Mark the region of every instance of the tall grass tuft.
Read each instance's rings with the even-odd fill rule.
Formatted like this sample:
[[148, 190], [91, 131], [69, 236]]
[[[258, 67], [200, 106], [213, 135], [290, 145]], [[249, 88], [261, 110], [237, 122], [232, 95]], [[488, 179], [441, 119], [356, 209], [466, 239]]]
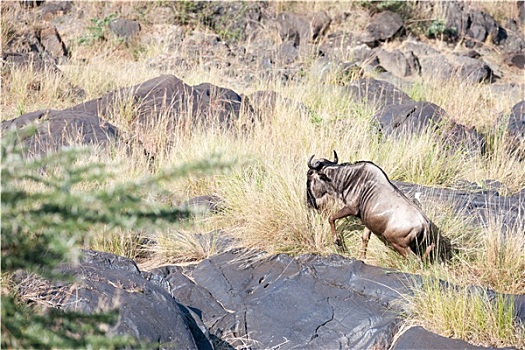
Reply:
[[505, 346], [516, 346], [522, 349], [525, 345], [525, 326], [514, 318], [514, 301], [512, 297], [499, 294], [494, 297], [488, 292], [478, 288], [457, 288], [441, 283], [436, 279], [425, 279], [422, 288], [415, 290], [415, 294], [408, 298], [411, 308], [410, 318], [430, 331], [449, 337], [462, 339], [479, 345], [500, 347]]

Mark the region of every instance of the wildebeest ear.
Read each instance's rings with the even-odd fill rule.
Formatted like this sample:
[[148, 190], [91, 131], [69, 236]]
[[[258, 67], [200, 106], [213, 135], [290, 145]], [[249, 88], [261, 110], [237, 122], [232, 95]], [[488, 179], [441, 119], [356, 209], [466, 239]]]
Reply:
[[331, 180], [327, 175], [323, 173], [319, 173], [319, 178], [323, 181], [327, 182], [331, 182]]

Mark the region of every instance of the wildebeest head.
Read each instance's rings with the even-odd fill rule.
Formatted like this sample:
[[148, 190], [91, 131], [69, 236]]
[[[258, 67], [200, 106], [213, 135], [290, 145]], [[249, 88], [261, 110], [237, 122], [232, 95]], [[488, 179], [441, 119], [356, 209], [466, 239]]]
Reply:
[[314, 162], [312, 162], [314, 155], [311, 156], [308, 161], [308, 165], [309, 169], [307, 173], [307, 205], [316, 209], [319, 209], [319, 200], [321, 200], [327, 195], [334, 194], [335, 192], [334, 188], [331, 183], [331, 178], [323, 171], [326, 166], [333, 165], [337, 165], [338, 161], [338, 157], [336, 152], [334, 149], [334, 161], [322, 158]]

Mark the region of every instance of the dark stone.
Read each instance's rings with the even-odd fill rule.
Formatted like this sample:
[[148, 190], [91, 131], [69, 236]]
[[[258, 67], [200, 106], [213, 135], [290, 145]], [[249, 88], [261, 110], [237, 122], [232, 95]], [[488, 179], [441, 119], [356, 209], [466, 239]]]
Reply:
[[203, 83], [192, 87], [193, 90], [196, 97], [196, 113], [204, 115], [203, 123], [212, 122], [217, 122], [221, 125], [230, 126], [233, 118], [237, 118], [240, 114], [242, 102], [242, 97], [232, 90], [214, 85], [209, 83]]
[[476, 128], [470, 127], [470, 128], [463, 125], [459, 124], [452, 120], [449, 120], [446, 124], [441, 126], [440, 131], [440, 135], [444, 144], [448, 146], [451, 150], [456, 150], [461, 148], [473, 154], [484, 154], [486, 149], [486, 142], [483, 136], [477, 132]]
[[[175, 127], [214, 126], [230, 128], [239, 117], [244, 104], [241, 96], [232, 90], [207, 83], [203, 83], [196, 86], [189, 86], [173, 75], [163, 75], [137, 85], [110, 92], [100, 97], [69, 108], [68, 111], [84, 111], [104, 116], [110, 116], [116, 108], [120, 108], [124, 104], [128, 104], [133, 110], [135, 119], [131, 121], [138, 138], [142, 143], [147, 154], [154, 158], [158, 150], [158, 139], [151, 133], [166, 132], [171, 135]], [[166, 139], [168, 144], [174, 140]]]
[[368, 44], [372, 46], [377, 46], [378, 42], [387, 40], [393, 37], [397, 33], [398, 33], [403, 26], [403, 21], [400, 15], [396, 13], [387, 10], [379, 13], [374, 16], [369, 24], [365, 28], [360, 38], [362, 42]]
[[68, 56], [68, 52], [65, 45], [60, 36], [58, 32], [54, 26], [45, 26], [39, 30], [37, 35], [38, 35], [40, 41], [46, 52], [50, 54], [53, 58], [57, 59]]
[[[319, 57], [328, 56], [332, 58], [342, 58], [348, 56], [348, 50], [354, 50], [356, 40], [355, 35], [341, 31], [336, 31], [338, 32], [330, 33], [320, 38], [319, 49]], [[369, 50], [371, 49], [362, 43]]]
[[475, 129], [466, 127], [448, 119], [444, 110], [435, 104], [428, 102], [410, 102], [397, 105], [387, 105], [373, 116], [378, 121], [380, 130], [384, 135], [389, 136], [393, 135], [402, 137], [407, 134], [420, 134], [427, 130], [438, 132], [444, 144], [454, 150], [461, 147], [473, 153], [482, 154], [485, 149], [485, 142], [482, 136], [477, 133]]
[[[478, 9], [469, 7], [467, 4], [456, 1], [450, 1], [445, 4], [446, 8], [445, 9], [446, 27], [455, 30], [455, 39], [462, 37], [466, 37], [465, 44], [468, 47], [482, 46], [489, 34], [496, 38], [498, 37], [497, 33], [498, 33], [500, 26], [491, 16]], [[470, 38], [474, 40], [469, 40]]]
[[509, 116], [508, 128], [511, 134], [518, 136], [525, 137], [525, 100], [520, 102], [519, 102], [513, 106], [511, 112]]
[[443, 79], [449, 79], [456, 78], [474, 83], [487, 82], [493, 82], [494, 78], [494, 75], [491, 69], [487, 64], [480, 60], [466, 56], [452, 55], [444, 55], [438, 53], [434, 54], [417, 56], [417, 60], [421, 68], [421, 76], [425, 78], [434, 79], [434, 78]]
[[44, 5], [41, 10], [42, 16], [46, 19], [51, 19], [52, 16], [60, 16], [68, 13], [72, 10], [73, 6], [73, 1], [46, 1]]
[[475, 346], [462, 340], [447, 338], [428, 331], [418, 325], [417, 327], [412, 327], [407, 330], [401, 335], [392, 348], [392, 350], [409, 350], [416, 349], [439, 350], [446, 349], [469, 350], [494, 349], [485, 347]]
[[221, 198], [213, 195], [204, 195], [200, 196], [194, 197], [186, 201], [182, 205], [182, 209], [195, 211], [199, 212], [208, 211], [214, 213], [216, 213], [221, 210], [222, 206], [221, 205], [223, 201]]
[[285, 12], [278, 15], [276, 20], [279, 23], [281, 40], [285, 42], [290, 41], [294, 47], [314, 41], [320, 37], [327, 29], [331, 21], [330, 17], [325, 12], [321, 12], [305, 15], [301, 15]]
[[[392, 181], [396, 186], [411, 198], [417, 198], [424, 205], [436, 205], [436, 203], [442, 204], [452, 208], [459, 215], [470, 221], [474, 225], [485, 226], [488, 222], [493, 222], [495, 217], [501, 224], [501, 228], [504, 232], [514, 229], [523, 227], [523, 218], [525, 215], [525, 191], [519, 192], [511, 196], [502, 196], [496, 191], [491, 190], [487, 191], [482, 188], [458, 189], [436, 188], [396, 181]], [[525, 308], [522, 312], [520, 317], [525, 318]]]
[[288, 41], [281, 43], [277, 49], [277, 62], [283, 65], [289, 65], [294, 63], [299, 56], [299, 50], [298, 50], [296, 45], [291, 41]]
[[366, 78], [364, 79], [359, 79], [346, 86], [345, 89], [350, 94], [351, 98], [357, 102], [364, 102], [376, 107], [381, 108], [393, 104], [399, 104], [413, 102], [411, 98], [405, 93], [390, 83], [372, 78]]
[[167, 128], [169, 129], [191, 116], [191, 122], [209, 124], [218, 122], [220, 125], [229, 126], [233, 120], [237, 118], [241, 109], [242, 97], [232, 90], [205, 83], [193, 87], [188, 85], [173, 75], [163, 75], [132, 87], [110, 92], [97, 99], [86, 102], [70, 108], [70, 110], [79, 110], [106, 115], [124, 99], [129, 99], [136, 109], [136, 118], [134, 122], [142, 128], [150, 128], [159, 124], [160, 118], [167, 118]]
[[325, 11], [321, 11], [313, 14], [310, 20], [310, 25], [311, 41], [315, 41], [319, 39], [324, 35], [331, 23], [331, 19]]
[[388, 105], [381, 109], [374, 117], [379, 123], [381, 132], [386, 135], [396, 134], [397, 135], [402, 135], [406, 133], [414, 133], [419, 134], [428, 128], [437, 129], [442, 122], [447, 113], [444, 110], [435, 104], [428, 102], [410, 102], [397, 105]]
[[301, 42], [301, 30], [305, 42], [308, 42], [309, 31], [309, 27], [307, 21], [303, 18], [301, 18], [291, 13], [280, 13], [277, 17], [277, 21], [280, 27], [280, 36], [282, 41], [291, 41], [295, 47], [299, 46]]
[[[214, 338], [243, 339], [239, 342], [233, 340], [228, 346], [237, 347], [248, 344], [256, 348], [278, 347], [282, 349], [335, 348], [351, 349], [372, 348], [389, 348], [402, 321], [400, 314], [405, 311], [399, 301], [399, 295], [410, 295], [413, 288], [421, 288], [423, 282], [420, 277], [368, 265], [363, 262], [334, 255], [323, 257], [307, 254], [293, 258], [284, 254], [265, 256], [259, 252], [237, 249], [213, 256], [194, 265], [176, 266], [167, 266], [151, 271], [152, 278], [158, 281], [166, 281], [171, 294], [180, 302], [200, 316]], [[516, 315], [520, 319], [525, 317], [523, 297], [514, 295]], [[405, 338], [397, 345], [401, 349], [414, 342], [413, 338]], [[428, 345], [426, 339], [415, 340], [421, 349]], [[493, 291], [487, 291], [492, 296], [497, 296]], [[471, 345], [461, 341], [456, 341], [467, 346]], [[478, 194], [479, 202], [484, 195]], [[453, 341], [443, 344], [457, 344]]]
[[[63, 271], [74, 275], [77, 280], [82, 282], [73, 292], [63, 295], [62, 304], [64, 309], [87, 313], [99, 312], [103, 310], [108, 311], [116, 308], [119, 313], [119, 322], [111, 328], [108, 335], [129, 335], [143, 342], [157, 344], [164, 349], [197, 349], [196, 338], [202, 343], [202, 336], [193, 325], [192, 317], [166, 290], [144, 279], [133, 261], [112, 254], [86, 251], [84, 261], [77, 267], [65, 266]], [[211, 345], [208, 340], [207, 346], [198, 348], [211, 349]]]
[[109, 24], [109, 29], [113, 32], [118, 36], [127, 39], [131, 39], [137, 35], [141, 29], [139, 22], [133, 20], [125, 19], [116, 19]]
[[[211, 333], [219, 337], [223, 334], [230, 334], [235, 337], [247, 337], [264, 347], [279, 346], [283, 349], [292, 348], [370, 348], [374, 346], [387, 347], [390, 342], [399, 318], [389, 305], [398, 297], [395, 290], [388, 288], [381, 288], [378, 283], [405, 290], [409, 283], [406, 275], [397, 273], [385, 274], [383, 269], [368, 266], [359, 261], [345, 259], [339, 256], [323, 258], [312, 255], [305, 255], [293, 259], [284, 254], [272, 256], [262, 260], [243, 251], [233, 251], [212, 257], [187, 270], [183, 268], [183, 275], [191, 275], [191, 281], [181, 276], [181, 270], [163, 270], [169, 274], [164, 279], [181, 287], [171, 292], [181, 302], [202, 313], [204, 322], [209, 328]], [[362, 332], [365, 328], [373, 331]]]
[[2, 70], [9, 66], [20, 67], [27, 67], [40, 72], [50, 71], [56, 73], [61, 73], [54, 60], [50, 59], [45, 59], [41, 55], [33, 53], [21, 53], [5, 52], [5, 50], [2, 54]]
[[516, 155], [521, 159], [525, 159], [525, 100], [514, 105], [509, 116], [508, 115], [507, 132], [508, 138], [506, 146], [507, 150], [511, 153]]
[[459, 79], [474, 83], [489, 82], [493, 82], [493, 75], [492, 71], [488, 65], [481, 61], [477, 59], [472, 58], [465, 56], [458, 56], [452, 55], [450, 57], [452, 62], [455, 67], [455, 73]]
[[417, 59], [412, 52], [409, 52], [408, 55], [403, 54], [400, 50], [395, 50], [391, 52], [387, 51], [383, 49], [379, 49], [377, 52], [379, 63], [384, 69], [398, 77], [404, 77], [419, 73], [420, 68]]
[[525, 1], [520, 0], [516, 1], [516, 2], [518, 10], [518, 17], [521, 22], [522, 26], [525, 25]]
[[116, 127], [102, 120], [95, 114], [87, 112], [60, 110], [44, 110], [25, 114], [11, 120], [2, 122], [1, 126], [2, 132], [12, 129], [20, 130], [30, 124], [36, 125], [36, 133], [30, 137], [26, 137], [21, 141], [25, 144], [28, 155], [33, 155], [56, 151], [63, 146], [74, 144], [105, 146], [117, 140], [118, 136], [118, 131]]
[[510, 62], [516, 67], [521, 69], [525, 69], [525, 54], [521, 53], [522, 54], [517, 54], [513, 55], [510, 59]]

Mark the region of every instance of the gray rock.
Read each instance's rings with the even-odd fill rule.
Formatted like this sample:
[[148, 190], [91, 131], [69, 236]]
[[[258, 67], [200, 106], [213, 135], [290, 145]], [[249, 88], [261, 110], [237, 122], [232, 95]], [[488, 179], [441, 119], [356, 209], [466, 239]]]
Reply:
[[447, 338], [428, 331], [418, 325], [417, 327], [412, 327], [407, 330], [401, 335], [392, 348], [392, 350], [409, 350], [425, 348], [425, 349], [430, 350], [454, 349], [461, 350], [467, 349], [471, 350], [494, 349], [491, 347], [487, 347], [475, 346], [462, 340]]
[[[102, 309], [107, 311], [117, 308], [119, 315], [119, 322], [109, 331], [109, 335], [129, 335], [143, 342], [157, 343], [162, 349], [198, 349], [195, 338], [189, 323], [189, 315], [166, 290], [157, 286], [143, 278], [138, 271], [129, 271], [129, 267], [124, 269], [114, 268], [106, 269], [98, 263], [82, 262], [79, 267], [69, 270], [83, 283], [75, 291], [66, 297], [63, 301], [66, 310], [73, 310], [86, 313], [98, 312]], [[209, 342], [207, 347], [211, 349]], [[199, 336], [199, 341], [203, 338]]]
[[212, 195], [204, 195], [191, 198], [186, 201], [181, 205], [181, 209], [188, 210], [199, 213], [205, 213], [209, 212], [212, 213], [216, 213], [222, 209], [223, 200], [219, 197]]
[[453, 150], [461, 148], [465, 149], [472, 153], [481, 154], [485, 151], [485, 142], [482, 136], [476, 132], [474, 128], [468, 128], [453, 121], [448, 118], [445, 111], [435, 104], [428, 102], [408, 102], [408, 103], [388, 105], [383, 108], [373, 116], [378, 121], [380, 131], [387, 136], [403, 136], [407, 134], [420, 134], [426, 130], [430, 130], [439, 134], [443, 143]]
[[451, 79], [454, 75], [455, 70], [452, 64], [448, 61], [444, 55], [438, 53], [438, 54], [426, 56], [418, 56], [418, 60], [421, 68], [421, 77], [428, 79]]
[[134, 38], [138, 34], [141, 29], [139, 22], [132, 20], [119, 18], [112, 21], [109, 25], [110, 30], [118, 36], [127, 40]]
[[163, 75], [131, 87], [110, 92], [97, 99], [85, 102], [68, 109], [95, 112], [106, 116], [118, 103], [122, 103], [123, 96], [130, 99], [136, 109], [136, 124], [146, 128], [156, 125], [159, 119], [167, 117], [167, 128], [174, 127], [181, 118], [191, 116], [192, 122], [208, 124], [219, 123], [228, 127], [233, 119], [237, 118], [241, 109], [242, 97], [232, 90], [220, 87], [208, 83], [204, 83], [191, 87], [173, 75]]
[[[455, 1], [450, 1], [445, 4], [445, 11], [446, 27], [454, 29], [456, 32], [456, 38], [462, 37], [466, 36], [466, 44], [468, 47], [479, 46], [483, 43], [489, 34], [497, 33], [499, 26], [491, 16], [476, 8], [471, 8], [466, 4]], [[469, 38], [473, 39], [475, 40], [469, 40]]]
[[88, 145], [93, 145], [105, 147], [118, 140], [119, 133], [117, 128], [109, 123], [102, 120], [97, 115], [90, 112], [55, 110], [44, 110], [25, 114], [11, 120], [2, 122], [1, 126], [2, 132], [12, 129], [20, 130], [33, 123], [36, 127], [36, 133], [30, 137], [26, 137], [21, 140], [25, 145], [27, 153], [31, 156], [49, 152], [53, 152], [64, 146], [75, 144]]
[[393, 37], [403, 26], [403, 20], [399, 14], [389, 11], [384, 11], [377, 14], [372, 18], [370, 23], [366, 26], [360, 37], [361, 41], [371, 46], [377, 46], [380, 41], [384, 41]]
[[421, 76], [430, 79], [450, 79], [455, 78], [473, 83], [488, 82], [492, 82], [494, 78], [493, 73], [489, 66], [480, 60], [466, 56], [452, 55], [446, 55], [438, 54], [423, 56], [418, 56], [417, 59], [421, 68]]
[[284, 13], [280, 13], [277, 17], [277, 22], [279, 23], [280, 31], [280, 36], [282, 41], [291, 41], [295, 47], [314, 41], [324, 33], [328, 27], [331, 21], [330, 17], [323, 11], [305, 15], [300, 15], [286, 12]]
[[291, 41], [285, 41], [278, 46], [277, 51], [277, 62], [283, 65], [289, 65], [295, 62], [299, 55], [299, 51], [296, 45]]
[[[405, 289], [406, 276], [402, 274], [384, 274], [384, 270], [365, 265], [359, 261], [345, 259], [338, 256], [323, 258], [311, 255], [306, 255], [293, 259], [283, 254], [270, 257], [264, 260], [253, 260], [242, 251], [234, 251], [212, 257], [183, 272], [190, 275], [195, 284], [186, 281], [184, 287], [171, 291], [179, 301], [203, 312], [203, 320], [213, 334], [220, 335], [229, 333], [237, 337], [247, 337], [258, 344], [256, 348], [278, 346], [283, 349], [296, 348], [369, 348], [375, 346], [387, 346], [391, 341], [396, 324], [399, 320], [397, 314], [391, 311], [391, 304], [397, 297], [396, 291], [386, 288], [378, 288], [377, 282]], [[169, 282], [181, 279], [179, 270], [164, 277]], [[193, 295], [190, 289], [205, 297], [185, 299]]]
[[461, 56], [451, 55], [449, 59], [455, 67], [455, 73], [459, 79], [474, 83], [487, 82], [493, 82], [493, 75], [492, 71], [488, 65], [481, 61], [477, 59], [472, 58], [465, 56]]
[[472, 154], [484, 154], [486, 150], [486, 142], [484, 137], [478, 133], [476, 129], [472, 127], [467, 127], [452, 120], [447, 121], [449, 122], [440, 127], [439, 131], [442, 142], [452, 150], [462, 149], [467, 151]]
[[525, 159], [525, 100], [514, 105], [508, 117], [507, 129], [506, 131], [508, 138], [507, 142], [506, 147], [509, 153], [514, 154], [521, 159]]
[[372, 78], [367, 78], [363, 79], [359, 79], [346, 86], [345, 89], [354, 101], [359, 102], [365, 102], [380, 109], [388, 105], [413, 102], [408, 95], [390, 83]]
[[438, 106], [429, 102], [407, 102], [409, 103], [387, 105], [380, 110], [374, 117], [379, 123], [381, 132], [386, 135], [402, 135], [406, 133], [414, 133], [419, 134], [429, 128], [436, 130], [443, 121], [443, 117], [446, 117], [446, 112]]
[[[324, 257], [308, 254], [292, 258], [284, 254], [263, 257], [259, 252], [237, 249], [216, 255], [194, 265], [162, 267], [151, 271], [156, 280], [166, 281], [173, 296], [201, 316], [211, 335], [228, 342], [228, 346], [239, 347], [297, 349], [339, 348], [348, 349], [375, 348], [389, 348], [394, 341], [393, 336], [402, 321], [399, 315], [403, 312], [403, 305], [399, 301], [400, 296], [412, 293], [412, 288], [421, 288], [423, 282], [420, 277], [367, 265], [360, 261], [335, 255]], [[439, 344], [456, 344], [471, 345], [461, 341], [446, 341], [429, 332], [422, 332], [419, 339], [401, 337], [397, 345], [401, 349], [412, 344], [419, 348], [432, 348], [432, 341], [440, 340]], [[508, 296], [515, 299], [517, 318], [525, 317], [523, 296]]]
[[41, 9], [41, 13], [44, 18], [49, 19], [55, 16], [61, 16], [68, 13], [72, 10], [73, 6], [73, 1], [46, 1]]
[[46, 52], [50, 54], [54, 58], [57, 60], [63, 59], [61, 58], [68, 56], [68, 52], [65, 45], [60, 36], [56, 28], [48, 25], [49, 26], [45, 26], [39, 30], [38, 35], [40, 41]]
[[513, 54], [511, 58], [510, 59], [511, 64], [518, 68], [523, 69], [525, 69], [525, 54], [521, 53], [517, 53], [519, 54]]
[[[519, 192], [511, 196], [502, 196], [496, 191], [487, 191], [483, 189], [475, 190], [436, 188], [396, 181], [391, 181], [408, 196], [414, 198], [417, 192], [420, 203], [424, 205], [434, 205], [437, 203], [445, 205], [452, 208], [457, 214], [469, 220], [474, 225], [485, 226], [496, 218], [501, 224], [501, 230], [506, 231], [513, 229], [525, 229], [524, 224], [523, 217], [525, 217], [525, 191]], [[525, 318], [525, 312], [519, 316]]]
[[43, 72], [47, 71], [56, 73], [61, 74], [60, 70], [53, 59], [49, 59], [40, 55], [36, 53], [16, 53], [3, 51], [2, 56], [2, 69], [3, 71], [8, 67], [29, 68], [39, 72]]
[[[75, 282], [48, 282], [51, 293], [43, 293], [37, 297], [48, 305], [65, 310], [89, 314], [117, 310], [119, 317], [117, 323], [109, 327], [107, 336], [129, 335], [148, 347], [153, 346], [164, 349], [212, 349], [211, 343], [194, 318], [194, 314], [174, 299], [165, 288], [143, 277], [137, 266], [133, 260], [108, 253], [87, 250], [83, 252], [80, 264], [73, 266], [64, 264], [58, 268], [58, 272], [74, 277]], [[19, 291], [22, 295], [27, 292], [31, 292], [31, 287], [35, 280], [35, 276], [26, 276], [20, 280]]]
[[404, 55], [400, 50], [395, 50], [391, 52], [387, 51], [383, 49], [379, 49], [377, 52], [379, 63], [384, 69], [398, 77], [403, 77], [410, 76], [414, 74], [419, 74], [420, 69], [418, 60], [411, 51]]

